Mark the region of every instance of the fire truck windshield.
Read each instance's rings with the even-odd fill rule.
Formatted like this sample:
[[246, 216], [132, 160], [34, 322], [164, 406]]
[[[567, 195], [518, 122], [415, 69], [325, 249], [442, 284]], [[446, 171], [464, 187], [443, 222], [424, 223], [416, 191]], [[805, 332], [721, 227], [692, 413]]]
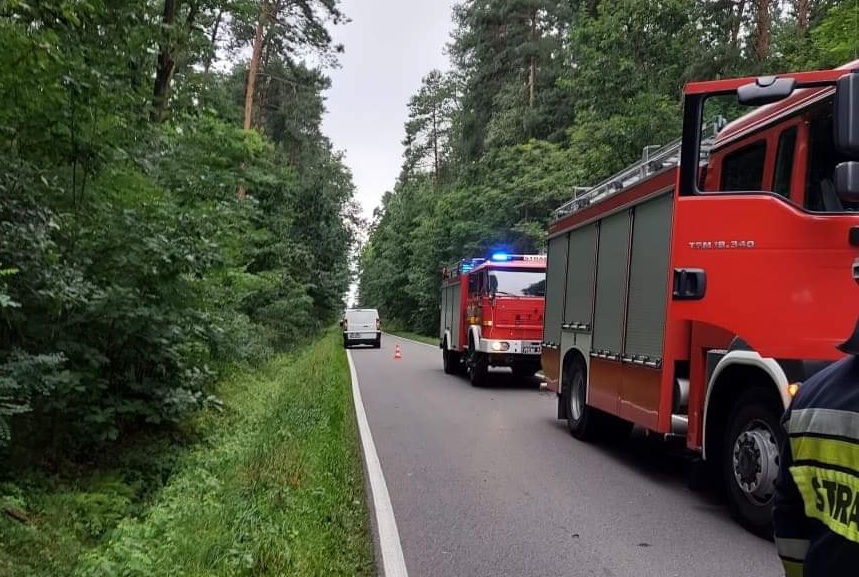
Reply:
[[489, 271], [489, 282], [490, 292], [498, 296], [531, 297], [545, 297], [545, 271], [497, 270], [498, 269]]

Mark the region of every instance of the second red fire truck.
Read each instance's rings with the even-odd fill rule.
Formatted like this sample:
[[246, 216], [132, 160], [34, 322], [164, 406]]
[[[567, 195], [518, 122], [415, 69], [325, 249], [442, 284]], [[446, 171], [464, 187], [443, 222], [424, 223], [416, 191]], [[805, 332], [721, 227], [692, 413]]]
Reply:
[[511, 367], [516, 376], [532, 376], [540, 370], [541, 346], [543, 325], [546, 255], [512, 255], [497, 252], [490, 259], [478, 258], [466, 259], [443, 270], [439, 345], [442, 351], [445, 372], [449, 374], [468, 374], [473, 385], [482, 385], [487, 378], [490, 366]]
[[[683, 138], [656, 151], [647, 150], [641, 161], [569, 201], [556, 211], [549, 232], [546, 316], [541, 360], [550, 387], [558, 393], [558, 418], [565, 419], [572, 434], [579, 439], [624, 435], [635, 423], [651, 431], [684, 437], [688, 448], [700, 454], [707, 469], [722, 480], [737, 519], [755, 534], [771, 535], [771, 504], [784, 434], [778, 421], [802, 381], [840, 355], [834, 346], [850, 334], [859, 312], [859, 65], [858, 60], [836, 70], [692, 83], [685, 87]], [[705, 131], [705, 110], [736, 111], [740, 107], [756, 107], [709, 136]], [[706, 108], [719, 97], [728, 105]]]

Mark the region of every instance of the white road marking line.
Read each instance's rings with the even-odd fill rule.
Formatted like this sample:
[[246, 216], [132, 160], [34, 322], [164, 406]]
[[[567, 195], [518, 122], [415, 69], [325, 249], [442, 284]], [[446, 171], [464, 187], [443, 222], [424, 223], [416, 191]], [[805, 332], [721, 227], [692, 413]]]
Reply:
[[390, 333], [383, 333], [385, 335], [396, 338], [411, 342], [417, 344], [433, 348], [440, 350], [438, 345], [435, 345], [416, 340], [401, 336], [396, 334]]
[[350, 371], [353, 396], [358, 426], [373, 499], [378, 531], [384, 577], [404, 577], [408, 576], [398, 531], [390, 498], [383, 473], [373, 440], [361, 395], [356, 371], [351, 352], [346, 350]]

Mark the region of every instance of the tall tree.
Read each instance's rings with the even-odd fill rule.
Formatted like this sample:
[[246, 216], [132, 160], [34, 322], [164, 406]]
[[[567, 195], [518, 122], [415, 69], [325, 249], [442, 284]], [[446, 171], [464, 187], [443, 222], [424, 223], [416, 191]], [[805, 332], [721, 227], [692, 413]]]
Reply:
[[404, 153], [405, 159], [401, 179], [405, 179], [419, 171], [429, 169], [433, 177], [434, 182], [438, 184], [447, 152], [453, 118], [456, 108], [456, 88], [453, 78], [433, 69], [428, 75], [423, 78], [421, 87], [417, 93], [410, 98], [408, 106], [409, 110], [408, 120], [405, 126]]
[[166, 118], [173, 79], [178, 67], [186, 57], [186, 52], [193, 41], [193, 36], [198, 33], [198, 27], [201, 11], [210, 8], [203, 0], [165, 0], [161, 17], [161, 25], [158, 58], [154, 82], [151, 118], [156, 121], [162, 121]]
[[562, 134], [553, 129], [557, 124], [559, 114], [563, 116], [562, 124], [570, 119], [570, 111], [564, 116], [560, 103], [570, 104], [565, 92], [559, 89], [555, 82], [563, 66], [562, 51], [572, 12], [568, 1], [554, 0], [500, 0], [493, 2], [466, 1], [454, 7], [454, 19], [457, 25], [449, 48], [453, 61], [463, 75], [465, 84], [462, 105], [461, 132], [463, 161], [479, 159], [488, 146], [520, 143], [530, 138], [562, 138]]
[[[326, 27], [327, 23], [339, 24], [344, 22], [345, 18], [339, 7], [339, 0], [258, 0], [240, 8], [237, 12], [233, 33], [239, 45], [249, 41], [252, 49], [245, 88], [243, 123], [245, 130], [259, 125], [259, 119], [254, 120], [255, 104], [260, 100], [258, 78], [261, 67], [273, 57], [288, 61], [293, 56], [292, 52], [299, 49], [312, 52], [330, 63], [336, 62], [335, 55], [343, 50], [342, 45], [333, 45], [331, 36]], [[241, 200], [246, 193], [241, 185], [237, 193]], [[253, 28], [253, 34], [249, 39], [247, 33], [249, 28]]]
[[756, 0], [754, 7], [754, 57], [759, 62], [763, 62], [767, 60], [770, 54], [770, 41], [771, 37], [773, 13], [777, 8], [777, 4], [775, 0]]

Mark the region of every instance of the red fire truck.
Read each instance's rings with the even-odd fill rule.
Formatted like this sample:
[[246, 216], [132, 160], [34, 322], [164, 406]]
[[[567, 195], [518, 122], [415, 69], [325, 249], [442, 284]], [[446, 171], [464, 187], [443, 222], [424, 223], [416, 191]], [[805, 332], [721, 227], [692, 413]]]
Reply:
[[[555, 211], [549, 230], [546, 317], [541, 362], [550, 387], [558, 396], [558, 416], [579, 440], [627, 434], [634, 423], [654, 432], [685, 437], [687, 448], [699, 454], [704, 469], [724, 483], [735, 518], [754, 534], [771, 535], [771, 499], [784, 436], [778, 420], [802, 381], [840, 355], [834, 346], [851, 334], [859, 309], [859, 59], [836, 70], [691, 83], [685, 87], [682, 139], [654, 151], [646, 147], [643, 160], [576, 196]], [[712, 129], [706, 111], [734, 111], [737, 119]]]
[[465, 259], [443, 270], [440, 333], [439, 345], [442, 350], [444, 370], [448, 374], [467, 374], [474, 385], [479, 386], [486, 382], [489, 366], [511, 367], [516, 376], [531, 376], [540, 370], [540, 361], [544, 306], [546, 255], [511, 255], [496, 252], [490, 259], [479, 258]]

